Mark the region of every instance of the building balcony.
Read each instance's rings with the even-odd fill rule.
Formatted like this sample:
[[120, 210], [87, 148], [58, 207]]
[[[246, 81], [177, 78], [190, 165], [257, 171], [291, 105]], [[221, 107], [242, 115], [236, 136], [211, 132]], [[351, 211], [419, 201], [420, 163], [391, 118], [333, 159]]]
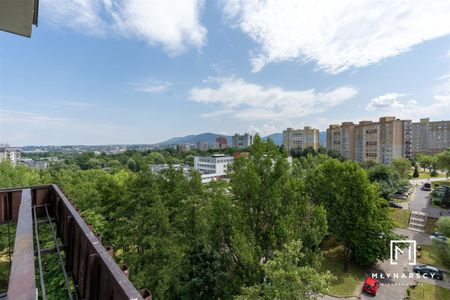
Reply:
[[[6, 256], [9, 256], [10, 268], [7, 292], [0, 295], [0, 299], [46, 299], [46, 289], [44, 276], [45, 270], [45, 261], [48, 256], [57, 254], [61, 277], [64, 277], [67, 299], [151, 299], [151, 294], [147, 289], [137, 290], [128, 279], [128, 268], [124, 265], [119, 266], [114, 260], [112, 248], [101, 245], [101, 237], [92, 231], [90, 225], [86, 224], [78, 211], [60, 189], [55, 185], [47, 185], [22, 188], [0, 190], [0, 226], [8, 226], [8, 249]], [[15, 239], [14, 246], [10, 247], [14, 237], [10, 232], [10, 227], [15, 228]], [[51, 246], [43, 241], [43, 233], [52, 241]], [[47, 231], [43, 232], [45, 227]]]

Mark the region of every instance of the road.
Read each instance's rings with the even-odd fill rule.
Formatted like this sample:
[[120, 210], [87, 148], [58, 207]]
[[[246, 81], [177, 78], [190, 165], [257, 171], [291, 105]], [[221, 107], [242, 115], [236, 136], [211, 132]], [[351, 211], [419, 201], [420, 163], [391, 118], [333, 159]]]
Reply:
[[[440, 208], [431, 206], [429, 198], [430, 192], [428, 191], [423, 191], [421, 188], [422, 184], [428, 180], [412, 180], [409, 182], [413, 182], [417, 185], [411, 199], [409, 203], [409, 209], [412, 211], [421, 211], [426, 213], [428, 217], [435, 218], [440, 218], [442, 212], [446, 210]], [[429, 181], [435, 181], [442, 180], [442, 178], [438, 179], [432, 179]]]

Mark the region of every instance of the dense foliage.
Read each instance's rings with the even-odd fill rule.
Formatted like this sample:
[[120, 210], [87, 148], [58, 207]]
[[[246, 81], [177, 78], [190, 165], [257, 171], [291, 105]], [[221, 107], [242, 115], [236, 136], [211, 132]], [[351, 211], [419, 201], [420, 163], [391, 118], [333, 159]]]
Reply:
[[263, 142], [257, 137], [255, 143], [249, 150], [249, 157], [239, 157], [232, 166], [229, 182], [215, 182], [205, 185], [201, 184], [199, 174], [193, 171], [187, 176], [182, 171], [172, 167], [155, 175], [149, 169], [149, 165], [155, 163], [190, 163], [193, 153], [183, 154], [173, 149], [146, 152], [130, 151], [113, 155], [86, 153], [63, 156], [63, 161], [52, 163], [46, 171], [35, 171], [20, 166], [14, 167], [6, 162], [0, 163], [0, 188], [53, 182], [60, 186], [80, 210], [86, 222], [93, 225], [94, 231], [102, 235], [102, 243], [113, 247], [117, 262], [126, 264], [130, 271], [130, 279], [137, 288], [145, 287], [151, 290], [156, 299], [228, 299], [236, 297], [240, 299], [309, 299], [320, 293], [326, 292], [332, 277], [328, 272], [319, 272], [323, 240], [332, 236], [344, 246], [347, 258], [343, 263], [353, 262], [362, 265], [369, 265], [388, 256], [388, 241], [392, 236], [393, 224], [387, 213], [385, 197], [399, 189], [406, 173], [407, 162], [401, 161], [394, 167], [385, 167], [377, 164], [367, 165], [365, 170], [356, 163], [342, 160], [338, 155], [324, 151], [303, 151], [289, 164], [286, 152], [271, 142]]

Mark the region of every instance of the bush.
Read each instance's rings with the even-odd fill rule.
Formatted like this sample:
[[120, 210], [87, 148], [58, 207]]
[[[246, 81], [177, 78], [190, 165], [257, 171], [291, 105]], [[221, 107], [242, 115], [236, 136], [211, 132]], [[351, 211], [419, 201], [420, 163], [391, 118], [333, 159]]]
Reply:
[[413, 176], [413, 178], [418, 178], [419, 177], [419, 173], [417, 165], [415, 164]]
[[438, 198], [433, 198], [432, 203], [434, 204], [432, 205], [441, 206], [442, 202], [442, 199]]
[[449, 267], [450, 267], [450, 247], [448, 243], [444, 243], [434, 240], [432, 242], [433, 249], [439, 261], [441, 261], [444, 266]]
[[437, 230], [443, 234], [448, 237], [450, 237], [450, 217], [448, 216], [444, 217], [442, 217], [436, 222], [436, 226]]
[[437, 177], [438, 176], [438, 172], [436, 170], [432, 170], [430, 174], [431, 177]]

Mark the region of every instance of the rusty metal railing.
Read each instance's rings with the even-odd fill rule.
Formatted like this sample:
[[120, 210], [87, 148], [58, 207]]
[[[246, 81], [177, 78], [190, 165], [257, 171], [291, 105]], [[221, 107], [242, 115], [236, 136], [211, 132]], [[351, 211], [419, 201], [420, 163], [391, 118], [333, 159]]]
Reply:
[[[64, 269], [71, 277], [75, 286], [77, 299], [144, 299], [148, 300], [152, 298], [151, 293], [145, 289], [139, 291], [132, 285], [127, 276], [112, 258], [110, 249], [106, 249], [101, 243], [98, 236], [94, 234], [61, 190], [55, 185], [47, 185], [25, 188], [0, 190], [0, 224], [13, 221], [19, 221], [16, 236], [16, 242], [13, 254], [13, 264], [11, 271], [8, 292], [8, 299], [15, 295], [9, 294], [15, 290], [10, 288], [22, 284], [22, 280], [18, 279], [15, 267], [16, 262], [31, 265], [25, 275], [32, 276], [35, 285], [34, 262], [20, 258], [20, 243], [16, 243], [22, 236], [20, 224], [31, 224], [31, 232], [33, 223], [32, 216], [32, 209], [36, 212], [35, 225], [39, 218], [45, 218], [50, 222], [52, 230], [60, 240], [64, 246]], [[22, 299], [36, 299], [36, 289], [31, 288], [26, 290], [27, 296]], [[34, 253], [31, 235], [31, 245], [27, 244], [26, 249]], [[30, 206], [23, 199], [31, 195]], [[29, 239], [28, 227], [26, 231]], [[55, 221], [55, 227], [51, 222]], [[56, 249], [59, 254], [60, 249]]]

